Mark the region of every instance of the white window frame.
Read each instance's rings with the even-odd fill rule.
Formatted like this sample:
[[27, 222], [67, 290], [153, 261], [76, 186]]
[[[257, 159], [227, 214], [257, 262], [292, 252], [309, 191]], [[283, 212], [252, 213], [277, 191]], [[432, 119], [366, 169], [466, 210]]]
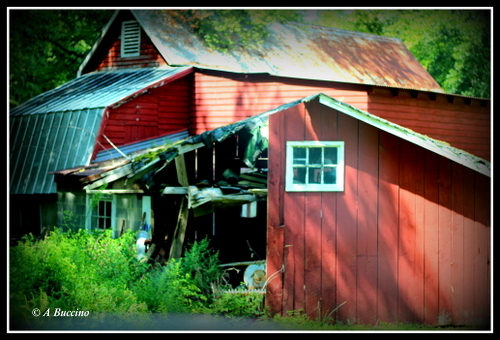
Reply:
[[140, 56], [141, 38], [141, 27], [138, 21], [133, 20], [131, 21], [126, 21], [122, 22], [121, 37], [121, 57], [124, 58], [132, 57], [136, 57]]
[[[344, 174], [345, 170], [344, 163], [344, 152], [345, 146], [343, 141], [287, 141], [286, 146], [286, 157], [285, 190], [288, 192], [335, 192], [344, 191]], [[316, 147], [333, 147], [337, 148], [337, 164], [329, 164], [325, 166], [324, 157], [324, 152], [321, 157], [321, 168], [324, 169], [326, 167], [330, 168], [334, 171], [336, 171], [336, 184], [314, 183], [294, 183], [294, 168], [298, 166], [293, 164], [293, 148], [300, 147], [308, 149]], [[305, 177], [307, 181], [309, 177], [308, 172], [312, 166], [305, 164], [303, 166], [306, 170]]]
[[[95, 202], [91, 194], [87, 194], [86, 197], [87, 214], [86, 221], [86, 230], [107, 230], [101, 228], [93, 223], [94, 219], [105, 218], [110, 218], [111, 224], [110, 228], [114, 233], [116, 229], [116, 208], [117, 204], [116, 195], [105, 194], [96, 200]], [[110, 217], [99, 216], [98, 213], [99, 202], [103, 201], [111, 202], [111, 206]]]

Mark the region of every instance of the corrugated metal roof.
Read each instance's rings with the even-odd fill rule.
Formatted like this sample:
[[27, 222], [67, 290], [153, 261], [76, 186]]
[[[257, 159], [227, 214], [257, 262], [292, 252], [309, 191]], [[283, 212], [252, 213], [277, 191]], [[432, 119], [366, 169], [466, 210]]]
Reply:
[[201, 68], [243, 73], [266, 73], [277, 76], [364, 84], [405, 88], [445, 93], [441, 87], [422, 66], [399, 39], [324, 27], [299, 24], [271, 24], [270, 34], [260, 49], [241, 49], [223, 53], [208, 48], [190, 29], [188, 24], [180, 22], [170, 16], [169, 11], [131, 10], [169, 65], [188, 65]]
[[9, 118], [10, 124], [10, 194], [39, 194], [56, 193], [56, 187], [52, 176], [49, 172], [81, 165], [88, 165], [91, 157], [105, 107], [120, 103], [142, 92], [149, 87], [159, 85], [192, 69], [182, 67], [180, 68], [154, 69], [140, 69], [88, 74], [75, 79], [57, 88], [37, 96], [11, 110]]
[[85, 109], [81, 110], [32, 115], [27, 114], [11, 117], [10, 152], [10, 194], [36, 194], [55, 193], [57, 188], [49, 171], [71, 167], [80, 164], [87, 164], [90, 160], [103, 112], [103, 109]]
[[103, 108], [114, 104], [136, 94], [138, 92], [183, 72], [186, 72], [192, 68], [186, 67], [169, 67], [165, 68], [128, 69], [105, 72], [98, 72], [86, 74], [60, 86], [54, 89], [41, 94], [29, 100], [14, 108], [10, 111], [10, 115], [14, 116], [28, 114], [37, 114], [75, 110], [82, 110], [92, 108]]

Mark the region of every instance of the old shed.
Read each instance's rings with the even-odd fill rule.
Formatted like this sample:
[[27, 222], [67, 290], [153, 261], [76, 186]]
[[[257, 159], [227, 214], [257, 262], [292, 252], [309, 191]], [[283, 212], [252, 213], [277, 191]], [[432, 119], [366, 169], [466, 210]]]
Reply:
[[491, 288], [490, 283], [491, 237], [490, 214], [490, 174], [487, 162], [460, 150], [344, 104], [327, 96], [319, 95], [269, 116], [269, 146], [267, 275], [274, 278], [268, 283], [267, 302], [274, 312], [285, 313], [290, 310], [301, 310], [313, 317], [324, 317], [334, 310], [337, 320], [362, 323], [391, 322], [419, 322], [437, 325], [459, 324], [482, 325], [489, 323]]

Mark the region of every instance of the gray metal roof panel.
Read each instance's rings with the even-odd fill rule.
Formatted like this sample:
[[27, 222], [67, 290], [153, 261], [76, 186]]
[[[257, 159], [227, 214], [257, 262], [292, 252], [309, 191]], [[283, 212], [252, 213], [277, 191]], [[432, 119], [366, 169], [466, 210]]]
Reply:
[[10, 116], [30, 114], [41, 114], [45, 113], [96, 108], [103, 108], [114, 104], [134, 94], [139, 91], [187, 70], [191, 67], [169, 67], [167, 68], [151, 68], [118, 70], [114, 71], [89, 73], [77, 78], [54, 89], [41, 94], [13, 108], [10, 112]]
[[39, 115], [27, 115], [15, 116], [10, 118], [14, 128], [10, 136], [10, 194], [43, 194], [56, 192], [56, 187], [52, 176], [48, 173], [57, 169], [66, 168], [77, 165], [87, 164], [90, 160], [103, 112], [103, 109], [86, 109]]

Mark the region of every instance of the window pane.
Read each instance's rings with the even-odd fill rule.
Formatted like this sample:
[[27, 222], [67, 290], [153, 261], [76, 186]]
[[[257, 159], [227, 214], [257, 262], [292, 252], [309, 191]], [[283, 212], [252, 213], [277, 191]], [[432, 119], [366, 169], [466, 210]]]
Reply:
[[325, 167], [324, 170], [324, 184], [336, 184], [336, 174], [337, 168], [335, 167]]
[[338, 164], [338, 148], [336, 147], [329, 147], [325, 148], [325, 163], [326, 165], [331, 164]]
[[306, 148], [294, 147], [293, 150], [293, 164], [296, 165], [305, 165], [306, 163]]
[[296, 184], [304, 184], [306, 183], [305, 178], [306, 180], [306, 168], [300, 168], [294, 167], [293, 170], [293, 183]]
[[309, 179], [308, 184], [320, 184], [322, 175], [321, 167], [310, 167], [309, 170]]
[[313, 147], [309, 149], [309, 160], [308, 164], [313, 165], [321, 165], [322, 163], [322, 148], [317, 147]]

